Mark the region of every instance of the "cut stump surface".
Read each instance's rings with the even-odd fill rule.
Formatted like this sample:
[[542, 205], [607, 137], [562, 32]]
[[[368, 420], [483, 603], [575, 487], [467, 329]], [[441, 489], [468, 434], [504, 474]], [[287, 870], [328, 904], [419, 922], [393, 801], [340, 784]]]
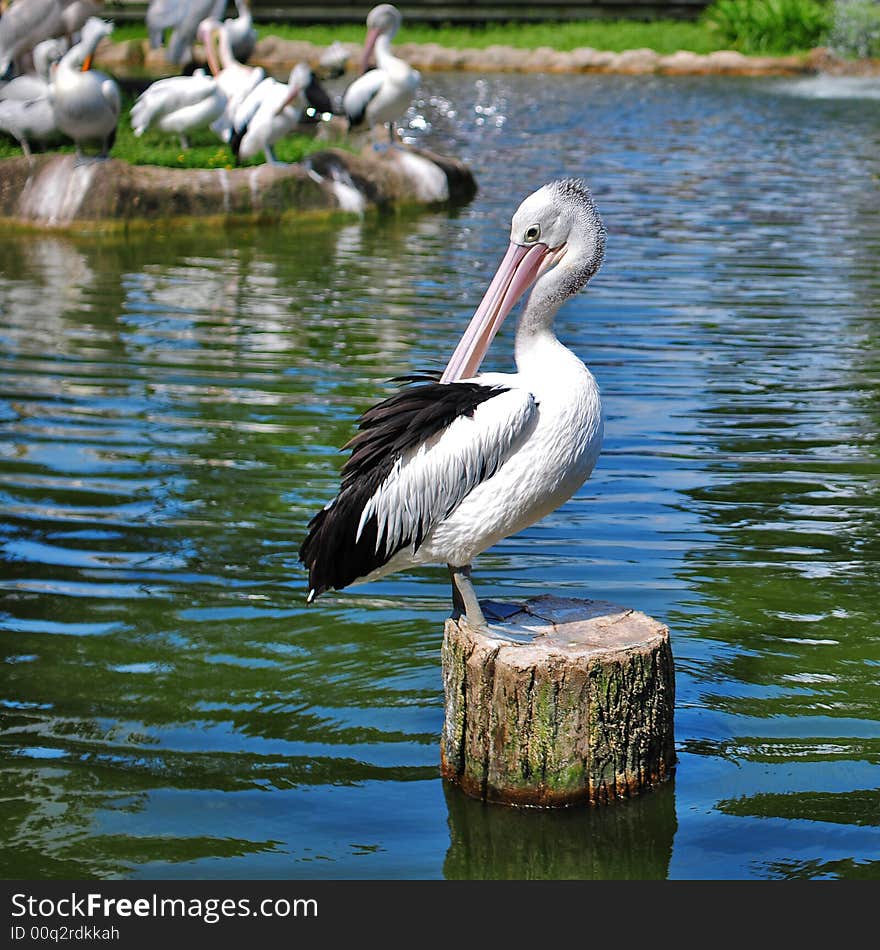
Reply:
[[546, 806], [602, 804], [646, 790], [669, 776], [674, 764], [674, 669], [668, 628], [645, 614], [607, 602], [542, 596], [521, 605], [483, 603], [489, 624], [518, 638], [515, 642], [471, 629], [464, 618], [446, 620], [442, 656], [445, 697], [445, 721], [441, 739], [441, 773], [475, 798], [508, 804]]

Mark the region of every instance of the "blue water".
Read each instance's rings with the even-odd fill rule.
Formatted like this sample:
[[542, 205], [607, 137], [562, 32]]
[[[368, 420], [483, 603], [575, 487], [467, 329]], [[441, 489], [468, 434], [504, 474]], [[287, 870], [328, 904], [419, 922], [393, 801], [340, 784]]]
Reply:
[[[201, 230], [114, 238], [0, 233], [0, 562], [2, 871], [33, 877], [576, 877], [765, 878], [880, 877], [880, 569], [880, 269], [880, 106], [860, 93], [834, 96], [784, 80], [588, 76], [430, 75], [409, 119], [409, 138], [466, 159], [481, 187], [470, 206], [445, 212], [257, 229]], [[609, 230], [606, 264], [588, 290], [560, 313], [556, 329], [600, 380], [607, 420], [605, 449], [593, 477], [563, 509], [479, 558], [474, 575], [481, 596], [516, 599], [547, 592], [609, 599], [647, 612], [671, 626], [676, 664], [678, 765], [674, 780], [651, 794], [601, 810], [521, 811], [472, 803], [439, 779], [439, 734], [443, 716], [439, 648], [450, 597], [445, 569], [431, 567], [324, 598], [307, 610], [297, 550], [310, 515], [334, 494], [341, 455], [357, 414], [389, 391], [388, 378], [445, 362], [506, 246], [510, 215], [524, 195], [560, 174], [586, 177]], [[486, 368], [510, 367], [512, 323], [497, 338]]]

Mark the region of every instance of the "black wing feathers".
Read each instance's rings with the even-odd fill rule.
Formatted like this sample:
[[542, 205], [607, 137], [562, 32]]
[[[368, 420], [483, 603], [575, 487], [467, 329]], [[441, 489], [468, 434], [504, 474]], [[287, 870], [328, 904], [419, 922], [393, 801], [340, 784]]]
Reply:
[[365, 412], [359, 420], [359, 430], [345, 447], [352, 451], [342, 470], [341, 486], [338, 497], [312, 519], [299, 553], [300, 560], [309, 568], [310, 599], [331, 588], [341, 589], [385, 564], [396, 552], [413, 543], [416, 549], [431, 526], [420, 523], [412, 525], [411, 535], [386, 552], [384, 538], [377, 539], [378, 523], [374, 514], [366, 521], [359, 540], [355, 538], [363, 509], [386, 479], [401, 456], [441, 432], [460, 416], [471, 416], [480, 404], [508, 390], [502, 386], [492, 387], [471, 383], [439, 384], [435, 374], [417, 374], [399, 378], [414, 384], [396, 393]]

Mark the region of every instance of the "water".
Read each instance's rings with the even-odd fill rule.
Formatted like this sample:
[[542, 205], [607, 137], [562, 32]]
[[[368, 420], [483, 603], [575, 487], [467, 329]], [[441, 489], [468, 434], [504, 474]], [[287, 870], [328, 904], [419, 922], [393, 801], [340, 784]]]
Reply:
[[[411, 119], [411, 137], [467, 159], [482, 189], [464, 210], [349, 223], [105, 238], [8, 233], [0, 236], [0, 629], [2, 633], [2, 870], [5, 877], [880, 877], [880, 566], [880, 268], [880, 110], [872, 101], [794, 93], [786, 80], [434, 75]], [[546, 592], [607, 598], [646, 611], [671, 625], [677, 668], [677, 776], [654, 794], [601, 811], [523, 812], [468, 802], [437, 775], [443, 699], [438, 648], [450, 598], [445, 570], [432, 567], [324, 598], [307, 610], [296, 552], [309, 516], [334, 493], [342, 446], [358, 413], [388, 391], [387, 378], [445, 361], [505, 247], [509, 216], [522, 196], [558, 174], [586, 175], [610, 230], [606, 265], [589, 290], [561, 312], [558, 329], [599, 378], [607, 411], [606, 449], [592, 478], [566, 507], [478, 559], [475, 577], [481, 595], [512, 599]], [[512, 325], [495, 342], [487, 367], [509, 367]]]

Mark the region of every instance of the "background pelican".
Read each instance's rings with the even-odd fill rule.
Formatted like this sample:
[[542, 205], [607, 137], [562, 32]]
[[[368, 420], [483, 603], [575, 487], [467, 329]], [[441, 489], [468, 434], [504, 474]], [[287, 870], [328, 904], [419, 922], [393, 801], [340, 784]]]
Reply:
[[62, 7], [59, 0], [15, 0], [0, 18], [0, 76], [6, 75], [15, 59], [28, 52], [41, 41], [61, 34], [65, 28], [61, 17]]
[[61, 14], [63, 29], [63, 34], [71, 43], [75, 35], [79, 34], [88, 19], [102, 12], [103, 0], [61, 0], [62, 9]]
[[249, 0], [235, 0], [235, 4], [238, 14], [236, 18], [228, 18], [223, 21], [229, 39], [232, 52], [235, 58], [245, 64], [254, 51], [257, 39], [257, 32], [254, 26]]
[[0, 76], [7, 73], [14, 60], [28, 53], [41, 41], [65, 35], [69, 39], [81, 29], [88, 17], [100, 11], [103, 0], [15, 0], [0, 19]]
[[[601, 447], [603, 428], [598, 385], [586, 366], [554, 336], [553, 321], [560, 304], [583, 288], [602, 264], [605, 230], [584, 182], [567, 179], [548, 184], [524, 200], [513, 217], [509, 249], [439, 382], [426, 377], [410, 377], [411, 385], [364, 413], [358, 433], [348, 444], [352, 454], [343, 467], [340, 494], [312, 519], [299, 556], [309, 571], [309, 602], [329, 588], [338, 589], [421, 563], [447, 563], [452, 577], [454, 611], [477, 628], [486, 624], [469, 578], [472, 558], [501, 539], [527, 527], [569, 499], [592, 471]], [[517, 374], [474, 374], [504, 318], [532, 283], [534, 287], [518, 323], [515, 349]]]
[[172, 30], [166, 49], [166, 57], [169, 62], [182, 66], [189, 64], [193, 58], [193, 45], [197, 38], [200, 22], [209, 17], [218, 20], [222, 16], [226, 6], [226, 0], [152, 0], [148, 7], [145, 18], [151, 45], [155, 48], [162, 46], [165, 30]]
[[101, 39], [113, 31], [112, 23], [91, 17], [84, 25], [80, 42], [65, 54], [55, 68], [50, 88], [50, 96], [58, 128], [73, 140], [79, 156], [84, 142], [100, 142], [102, 156], [106, 157], [113, 145], [120, 111], [120, 93], [115, 81], [102, 72], [90, 68], [94, 52]]
[[0, 101], [0, 130], [14, 137], [19, 143], [25, 156], [30, 159], [31, 155], [30, 143], [48, 144], [61, 138], [47, 87], [43, 93], [29, 98], [11, 98]]
[[14, 137], [18, 142], [26, 157], [31, 158], [30, 144], [34, 142], [44, 145], [62, 140], [55, 117], [50, 95], [50, 67], [59, 61], [67, 50], [67, 41], [60, 37], [40, 42], [32, 51], [36, 73], [18, 76], [0, 88], [0, 130]]
[[62, 36], [40, 42], [32, 51], [35, 72], [18, 76], [0, 87], [0, 101], [15, 100], [35, 100], [48, 95], [51, 66], [59, 61], [68, 49], [67, 41]]
[[[391, 142], [394, 138], [394, 121], [405, 113], [420, 82], [420, 74], [405, 62], [391, 53], [391, 41], [401, 25], [402, 15], [392, 4], [382, 4], [370, 10], [366, 22], [368, 30], [362, 61], [362, 75], [348, 86], [343, 95], [342, 104], [351, 128], [387, 123]], [[375, 49], [377, 68], [366, 72], [371, 55]]]
[[314, 79], [311, 68], [306, 63], [298, 63], [292, 68], [286, 85], [272, 78], [265, 79], [248, 95], [235, 112], [232, 135], [230, 143], [237, 160], [251, 158], [263, 150], [267, 163], [277, 165], [283, 164], [276, 159], [272, 147], [277, 142], [294, 131], [301, 120], [306, 104], [304, 90]]
[[199, 24], [199, 36], [203, 42], [209, 67], [226, 99], [226, 106], [223, 113], [210, 127], [225, 141], [229, 142], [233, 134], [236, 111], [246, 98], [265, 78], [265, 71], [260, 67], [251, 67], [238, 62], [233, 54], [228, 34], [223, 24], [212, 18], [208, 18]]
[[154, 82], [138, 97], [131, 110], [131, 123], [135, 136], [140, 137], [153, 124], [162, 132], [178, 134], [182, 148], [189, 148], [187, 135], [197, 130], [209, 127], [225, 110], [226, 98], [215, 79], [199, 68], [193, 75], [171, 77]]

